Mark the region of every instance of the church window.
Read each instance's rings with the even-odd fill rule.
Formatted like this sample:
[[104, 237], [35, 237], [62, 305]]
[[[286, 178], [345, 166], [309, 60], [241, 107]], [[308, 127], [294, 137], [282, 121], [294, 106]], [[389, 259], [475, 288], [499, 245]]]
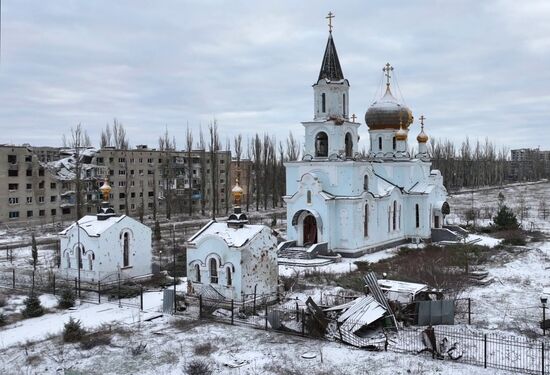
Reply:
[[347, 132], [345, 136], [345, 156], [348, 157], [352, 157], [353, 147], [353, 142], [351, 133]]
[[393, 149], [396, 150], [396, 139], [394, 136], [392, 142], [393, 146]]
[[417, 203], [415, 206], [415, 214], [416, 228], [419, 228], [420, 226], [420, 219], [419, 206]]
[[367, 237], [368, 235], [368, 230], [369, 212], [368, 203], [366, 203], [364, 209], [364, 216], [365, 214], [364, 221], [364, 237]]
[[201, 281], [201, 277], [200, 268], [199, 264], [196, 264], [195, 267], [196, 278], [196, 282], [200, 283]]
[[378, 140], [378, 146], [379, 150], [382, 150], [382, 137], [379, 137]]
[[78, 259], [79, 268], [82, 269], [83, 269], [82, 253], [84, 252], [84, 247], [80, 246], [79, 248]]
[[71, 264], [70, 255], [68, 252], [66, 255], [67, 268], [71, 268]]
[[227, 286], [232, 286], [232, 272], [231, 267], [227, 267], [226, 269], [227, 281]]
[[318, 157], [324, 157], [328, 156], [328, 137], [326, 133], [324, 132], [320, 132], [316, 135], [315, 142], [315, 156]]
[[322, 112], [325, 113], [326, 111], [326, 97], [325, 93], [323, 93], [321, 94], [322, 108]]
[[364, 191], [368, 191], [369, 183], [368, 179], [369, 181], [368, 175], [365, 175], [364, 178], [363, 187]]
[[307, 204], [311, 204], [312, 202], [312, 194], [310, 190], [308, 190], [307, 193]]
[[130, 233], [126, 232], [123, 237], [124, 237], [123, 248], [123, 267], [128, 267], [129, 265], [129, 234]]
[[397, 226], [397, 203], [395, 200], [393, 203], [392, 222], [392, 226], [393, 230], [396, 230]]
[[91, 253], [89, 254], [88, 255], [88, 261], [89, 267], [89, 271], [93, 271], [93, 254]]
[[343, 117], [346, 118], [346, 96], [344, 92], [343, 97]]
[[216, 259], [212, 258], [211, 258], [209, 262], [210, 276], [210, 283], [215, 284], [219, 283], [218, 282], [218, 274], [217, 263]]

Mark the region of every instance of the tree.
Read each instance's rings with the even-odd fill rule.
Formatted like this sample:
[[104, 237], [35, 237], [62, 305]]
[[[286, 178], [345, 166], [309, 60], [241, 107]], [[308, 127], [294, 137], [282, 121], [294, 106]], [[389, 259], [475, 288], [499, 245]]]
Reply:
[[209, 142], [210, 168], [211, 176], [211, 185], [212, 193], [211, 197], [212, 205], [212, 218], [214, 219], [219, 210], [218, 203], [219, 196], [218, 187], [218, 182], [219, 178], [218, 174], [218, 152], [221, 148], [220, 145], [218, 129], [216, 120], [210, 123], [209, 128], [210, 141]]
[[193, 214], [193, 205], [195, 182], [193, 176], [193, 162], [192, 158], [193, 138], [193, 134], [188, 125], [187, 124], [186, 133], [186, 141], [187, 163], [187, 177], [189, 189], [189, 198], [188, 205], [189, 203], [188, 213], [191, 218]]
[[63, 143], [65, 147], [69, 147], [73, 150], [74, 168], [74, 175], [73, 179], [75, 190], [76, 220], [79, 220], [83, 215], [83, 197], [84, 185], [82, 181], [82, 150], [90, 146], [90, 142], [89, 137], [86, 132], [82, 127], [79, 123], [75, 128], [71, 128], [71, 137], [68, 142], [64, 134], [63, 137]]
[[44, 311], [39, 298], [35, 293], [31, 293], [25, 300], [24, 303], [25, 306], [22, 313], [25, 318], [29, 318], [36, 317], [43, 315]]
[[36, 240], [34, 232], [32, 234], [31, 247], [31, 251], [32, 259], [31, 263], [33, 267], [32, 279], [32, 283], [31, 294], [34, 294], [35, 282], [35, 277], [36, 269], [38, 262], [38, 252]]
[[519, 228], [519, 225], [516, 216], [510, 208], [509, 209], [504, 203], [499, 209], [496, 215], [493, 220], [496, 226], [500, 229], [504, 229], [506, 230], [511, 229], [515, 229]]
[[175, 167], [171, 157], [171, 152], [176, 150], [175, 138], [171, 139], [170, 138], [167, 128], [166, 129], [164, 135], [159, 138], [159, 149], [162, 153], [162, 162], [160, 171], [162, 182], [163, 195], [165, 202], [165, 211], [167, 219], [171, 219], [173, 194], [175, 179]]

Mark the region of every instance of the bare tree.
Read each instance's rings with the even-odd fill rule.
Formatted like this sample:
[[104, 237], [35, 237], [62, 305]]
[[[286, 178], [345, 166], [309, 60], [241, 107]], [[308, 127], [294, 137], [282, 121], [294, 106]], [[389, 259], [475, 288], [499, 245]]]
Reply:
[[69, 140], [63, 135], [63, 142], [72, 150], [74, 162], [74, 175], [73, 180], [75, 191], [76, 220], [79, 220], [83, 215], [83, 194], [85, 186], [82, 180], [83, 176], [82, 169], [82, 150], [89, 146], [89, 138], [85, 130], [83, 129], [81, 124], [78, 124], [75, 128], [71, 128], [71, 136]]
[[201, 164], [200, 173], [200, 186], [201, 196], [200, 200], [201, 204], [201, 213], [203, 217], [205, 215], [206, 197], [206, 180], [207, 176], [206, 169], [206, 146], [202, 129], [202, 127], [199, 127], [199, 139], [197, 147], [200, 152], [200, 166]]
[[210, 168], [211, 173], [212, 203], [212, 217], [215, 218], [216, 214], [218, 214], [219, 207], [218, 206], [219, 195], [218, 188], [218, 180], [219, 182], [217, 156], [220, 149], [219, 132], [218, 134], [217, 121], [215, 120], [209, 124], [209, 133], [210, 137], [209, 142]]
[[112, 146], [112, 134], [111, 129], [109, 124], [107, 123], [105, 129], [101, 131], [100, 140], [100, 148], [103, 148]]
[[164, 135], [159, 138], [159, 150], [161, 151], [162, 159], [160, 174], [162, 183], [163, 195], [165, 202], [166, 218], [171, 220], [173, 194], [175, 182], [175, 170], [170, 153], [176, 150], [175, 138], [171, 140], [167, 129], [166, 128]]
[[286, 141], [287, 146], [286, 151], [286, 159], [289, 161], [295, 161], [299, 159], [300, 155], [300, 145], [294, 137], [292, 133], [293, 132], [289, 132], [289, 135]]
[[193, 205], [195, 182], [193, 176], [193, 159], [192, 155], [193, 141], [193, 134], [188, 125], [187, 124], [186, 133], [186, 141], [187, 163], [187, 177], [189, 189], [188, 213], [190, 217], [193, 215]]

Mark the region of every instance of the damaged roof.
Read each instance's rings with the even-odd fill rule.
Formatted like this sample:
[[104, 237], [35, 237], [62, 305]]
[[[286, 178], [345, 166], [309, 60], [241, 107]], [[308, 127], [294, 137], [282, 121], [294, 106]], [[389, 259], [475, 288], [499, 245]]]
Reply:
[[242, 228], [233, 228], [228, 226], [227, 223], [222, 223], [212, 220], [198, 231], [194, 236], [189, 239], [189, 243], [196, 243], [206, 236], [214, 235], [219, 237], [224, 240], [229, 247], [241, 247], [247, 243], [265, 228], [268, 228], [263, 225], [244, 224]]

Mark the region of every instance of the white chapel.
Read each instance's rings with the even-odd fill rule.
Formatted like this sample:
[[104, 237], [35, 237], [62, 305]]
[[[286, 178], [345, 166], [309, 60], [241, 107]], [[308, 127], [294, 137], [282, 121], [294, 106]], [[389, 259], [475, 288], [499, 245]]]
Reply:
[[329, 35], [318, 79], [313, 86], [313, 119], [302, 123], [305, 130], [305, 151], [302, 160], [285, 163], [286, 173], [287, 235], [288, 241], [280, 245], [279, 249], [300, 247], [320, 253], [338, 253], [344, 256], [354, 257], [386, 247], [406, 242], [430, 240], [432, 228], [441, 228], [449, 208], [441, 174], [438, 170], [432, 170], [427, 145], [428, 137], [424, 130], [424, 117], [420, 116], [421, 128], [417, 137], [417, 151], [413, 156], [410, 152], [409, 133], [413, 118], [411, 110], [396, 99], [392, 93], [391, 74], [394, 68], [387, 64], [384, 68], [386, 79], [385, 94], [371, 105], [366, 111], [365, 120], [370, 136], [368, 155], [360, 155], [358, 151], [358, 129], [362, 125], [349, 115], [349, 81], [344, 77], [331, 31]]

